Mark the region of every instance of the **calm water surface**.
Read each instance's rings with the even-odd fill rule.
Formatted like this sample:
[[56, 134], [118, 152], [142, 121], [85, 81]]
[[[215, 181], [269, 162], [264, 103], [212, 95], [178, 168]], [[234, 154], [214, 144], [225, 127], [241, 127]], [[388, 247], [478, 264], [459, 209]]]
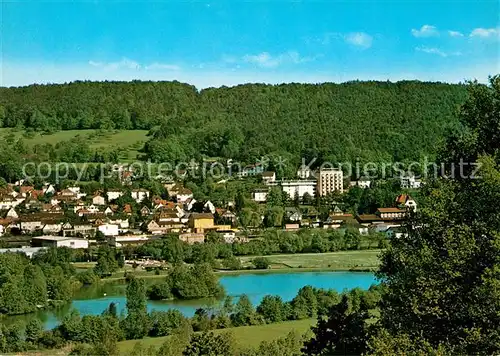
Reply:
[[[372, 273], [356, 272], [302, 272], [298, 273], [270, 273], [230, 275], [220, 277], [220, 282], [224, 286], [227, 295], [237, 297], [246, 293], [254, 304], [258, 304], [265, 295], [278, 295], [285, 301], [291, 300], [297, 293], [299, 289], [307, 285], [319, 288], [334, 289], [340, 292], [357, 287], [367, 289], [378, 282]], [[10, 317], [8, 321], [23, 319], [27, 320], [34, 317], [41, 319], [47, 329], [57, 326], [62, 318], [73, 308], [79, 311], [80, 315], [100, 315], [113, 301], [120, 312], [124, 311], [126, 303], [125, 292], [125, 285], [122, 281], [114, 283], [103, 283], [99, 285], [82, 288], [77, 294], [71, 304], [53, 311], [43, 311], [27, 316]], [[174, 308], [179, 310], [187, 316], [192, 316], [197, 308], [215, 306], [218, 301], [211, 299], [187, 301], [148, 301], [148, 310], [166, 310]], [[160, 279], [145, 280], [149, 283], [158, 283]]]

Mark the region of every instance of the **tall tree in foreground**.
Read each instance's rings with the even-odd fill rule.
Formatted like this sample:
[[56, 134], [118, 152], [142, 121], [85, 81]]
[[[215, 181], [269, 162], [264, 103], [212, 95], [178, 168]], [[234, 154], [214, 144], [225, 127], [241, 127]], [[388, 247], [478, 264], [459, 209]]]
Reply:
[[126, 292], [127, 302], [126, 304], [127, 308], [127, 316], [123, 321], [122, 327], [126, 335], [126, 339], [140, 339], [147, 335], [150, 328], [150, 322], [147, 310], [146, 288], [145, 287], [144, 280], [133, 277], [127, 286]]
[[[423, 208], [408, 227], [408, 237], [393, 241], [392, 245], [383, 255], [379, 276], [385, 280], [387, 291], [381, 306], [381, 325], [392, 338], [406, 340], [411, 344], [424, 342], [436, 350], [445, 346], [448, 352], [455, 354], [497, 354], [500, 350], [500, 210], [497, 205], [500, 200], [500, 76], [491, 77], [489, 87], [472, 82], [469, 87], [469, 98], [462, 108], [460, 117], [466, 129], [464, 133], [449, 140], [442, 155], [442, 162], [446, 162], [446, 174], [450, 179], [440, 178], [433, 181], [425, 188], [424, 195], [426, 200]], [[388, 344], [374, 342], [371, 346], [374, 353], [380, 353], [380, 347]]]

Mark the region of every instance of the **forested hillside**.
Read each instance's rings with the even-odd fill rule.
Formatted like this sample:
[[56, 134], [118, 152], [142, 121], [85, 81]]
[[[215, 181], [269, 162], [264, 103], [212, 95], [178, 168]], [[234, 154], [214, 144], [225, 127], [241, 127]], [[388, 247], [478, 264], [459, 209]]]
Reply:
[[35, 85], [18, 88], [0, 88], [0, 127], [23, 127], [43, 131], [78, 129], [152, 129], [152, 137], [145, 147], [146, 156], [154, 161], [177, 161], [201, 155], [238, 159], [249, 162], [265, 154], [273, 154], [297, 161], [302, 157], [316, 157], [332, 161], [360, 160], [367, 161], [417, 159], [425, 154], [433, 154], [437, 145], [449, 130], [460, 129], [456, 115], [466, 96], [465, 86], [411, 81], [394, 83], [384, 82], [352, 82], [341, 84], [293, 84], [273, 85], [251, 84], [198, 91], [192, 86], [176, 82], [78, 82], [60, 85]]

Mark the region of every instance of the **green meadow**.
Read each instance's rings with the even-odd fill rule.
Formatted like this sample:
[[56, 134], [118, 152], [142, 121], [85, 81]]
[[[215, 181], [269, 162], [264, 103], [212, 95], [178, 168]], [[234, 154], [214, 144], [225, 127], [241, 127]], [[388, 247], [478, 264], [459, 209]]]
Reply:
[[3, 128], [0, 131], [0, 138], [4, 138], [8, 135], [13, 134], [15, 138], [22, 138], [25, 144], [29, 146], [33, 146], [39, 144], [50, 144], [54, 145], [59, 142], [71, 140], [78, 136], [82, 136], [88, 140], [90, 148], [97, 149], [116, 148], [120, 149], [120, 159], [123, 161], [132, 161], [137, 158], [139, 151], [147, 140], [147, 130], [113, 130], [109, 131], [101, 130], [72, 130], [60, 131], [52, 133], [26, 132], [26, 131]]

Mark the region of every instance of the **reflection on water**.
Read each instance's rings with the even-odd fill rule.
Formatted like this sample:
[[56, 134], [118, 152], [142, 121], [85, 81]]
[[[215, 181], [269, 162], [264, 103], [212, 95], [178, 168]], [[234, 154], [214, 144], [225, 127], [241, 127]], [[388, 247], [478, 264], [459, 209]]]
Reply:
[[[258, 304], [265, 295], [279, 295], [285, 302], [293, 299], [299, 289], [307, 285], [327, 289], [335, 289], [340, 292], [346, 289], [359, 288], [366, 289], [377, 282], [372, 273], [354, 272], [303, 272], [299, 273], [276, 273], [231, 275], [219, 277], [228, 295], [236, 297], [246, 293], [254, 304]], [[82, 315], [97, 315], [102, 313], [112, 302], [116, 304], [119, 313], [125, 312], [126, 300], [125, 295], [126, 283], [118, 281], [82, 287], [77, 293], [72, 302], [62, 307], [49, 311], [40, 311], [33, 314], [3, 318], [1, 322], [10, 323], [16, 321], [26, 322], [34, 318], [40, 319], [47, 329], [55, 327], [73, 307]], [[187, 316], [192, 316], [198, 307], [213, 307], [217, 305], [218, 301], [211, 298], [186, 301], [148, 301], [148, 311], [159, 310], [177, 309]], [[160, 279], [145, 279], [147, 284], [159, 283]]]

